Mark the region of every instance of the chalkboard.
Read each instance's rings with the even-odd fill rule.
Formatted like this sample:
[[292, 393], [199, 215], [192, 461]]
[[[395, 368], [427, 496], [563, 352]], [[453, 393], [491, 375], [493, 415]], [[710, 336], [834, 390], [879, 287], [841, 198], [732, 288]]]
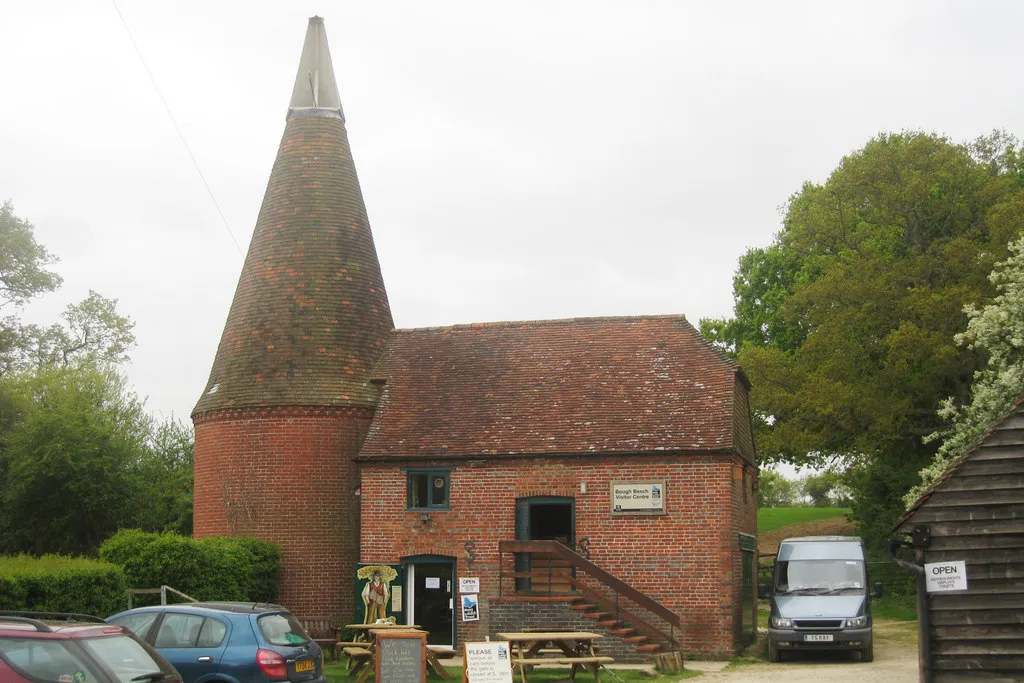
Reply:
[[397, 631], [393, 633], [377, 632], [376, 661], [376, 680], [391, 683], [426, 683], [426, 633]]

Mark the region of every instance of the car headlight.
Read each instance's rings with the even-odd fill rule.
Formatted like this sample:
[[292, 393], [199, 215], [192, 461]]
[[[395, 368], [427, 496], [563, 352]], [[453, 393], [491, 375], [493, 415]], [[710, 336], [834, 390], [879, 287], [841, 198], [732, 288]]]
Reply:
[[866, 615], [862, 616], [846, 619], [845, 623], [846, 627], [860, 628], [866, 626], [868, 617]]
[[792, 628], [792, 620], [788, 618], [776, 617], [771, 617], [771, 623], [772, 627], [777, 628]]

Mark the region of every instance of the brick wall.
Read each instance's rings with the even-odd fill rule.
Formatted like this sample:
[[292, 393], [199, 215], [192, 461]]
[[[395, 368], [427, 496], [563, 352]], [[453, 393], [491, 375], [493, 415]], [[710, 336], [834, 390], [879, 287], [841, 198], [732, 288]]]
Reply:
[[354, 494], [359, 475], [352, 461], [373, 414], [365, 409], [283, 407], [224, 410], [195, 415], [195, 481], [194, 536], [252, 535], [278, 544], [282, 552], [281, 603], [302, 616], [351, 618], [354, 608], [352, 577], [358, 553], [358, 499]]
[[[589, 537], [590, 560], [684, 617], [683, 641], [687, 651], [705, 654], [733, 654], [738, 647], [737, 604], [741, 583], [737, 531], [754, 532], [755, 503], [749, 490], [744, 501], [741, 481], [734, 481], [734, 467], [742, 468], [743, 460], [731, 454], [712, 455], [489, 459], [408, 462], [401, 465], [364, 463], [361, 471], [363, 532], [360, 556], [362, 562], [396, 563], [408, 556], [430, 554], [456, 558], [456, 574], [481, 578], [481, 622], [458, 623], [459, 640], [480, 639], [491, 633], [488, 599], [498, 596], [498, 540], [514, 540], [516, 499], [537, 496], [563, 496], [575, 498], [576, 538]], [[402, 467], [452, 466], [450, 489], [451, 510], [432, 512], [430, 523], [421, 522], [419, 513], [406, 511], [406, 481]], [[666, 479], [667, 515], [658, 517], [613, 517], [610, 513], [610, 482], [614, 480], [643, 480]], [[473, 540], [475, 557], [470, 565], [463, 544]], [[504, 571], [513, 571], [511, 555], [506, 557]], [[588, 493], [580, 493], [580, 483], [587, 482]]]

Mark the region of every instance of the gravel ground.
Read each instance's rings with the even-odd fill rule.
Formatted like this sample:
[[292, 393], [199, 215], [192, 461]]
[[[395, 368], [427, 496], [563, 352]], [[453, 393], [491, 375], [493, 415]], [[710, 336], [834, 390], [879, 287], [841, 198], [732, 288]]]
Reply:
[[812, 655], [789, 655], [782, 663], [772, 664], [764, 663], [732, 665], [721, 668], [713, 663], [688, 662], [686, 667], [706, 671], [699, 681], [721, 681], [731, 683], [775, 682], [780, 683], [863, 683], [867, 681], [902, 681], [913, 682], [918, 680], [917, 641], [917, 622], [876, 621], [874, 628], [875, 641], [873, 662], [865, 663], [858, 661], [858, 656], [846, 653], [823, 653]]

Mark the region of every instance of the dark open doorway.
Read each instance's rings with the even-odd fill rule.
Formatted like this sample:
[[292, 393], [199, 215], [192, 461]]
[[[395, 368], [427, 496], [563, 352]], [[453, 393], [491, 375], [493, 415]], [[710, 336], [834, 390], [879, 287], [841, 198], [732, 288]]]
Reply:
[[428, 632], [427, 639], [428, 645], [451, 647], [455, 646], [454, 617], [454, 559], [436, 556], [423, 556], [406, 559], [407, 571], [407, 581], [411, 590], [411, 623], [415, 623]]
[[[516, 540], [555, 540], [572, 549], [575, 543], [575, 532], [574, 499], [566, 497], [533, 497], [517, 499], [516, 507]], [[542, 592], [563, 592], [573, 589], [565, 579], [555, 576], [572, 572], [570, 564], [547, 554], [536, 553], [531, 556], [520, 555], [517, 561], [517, 571], [543, 573], [543, 576], [517, 580], [517, 589], [521, 591]]]

